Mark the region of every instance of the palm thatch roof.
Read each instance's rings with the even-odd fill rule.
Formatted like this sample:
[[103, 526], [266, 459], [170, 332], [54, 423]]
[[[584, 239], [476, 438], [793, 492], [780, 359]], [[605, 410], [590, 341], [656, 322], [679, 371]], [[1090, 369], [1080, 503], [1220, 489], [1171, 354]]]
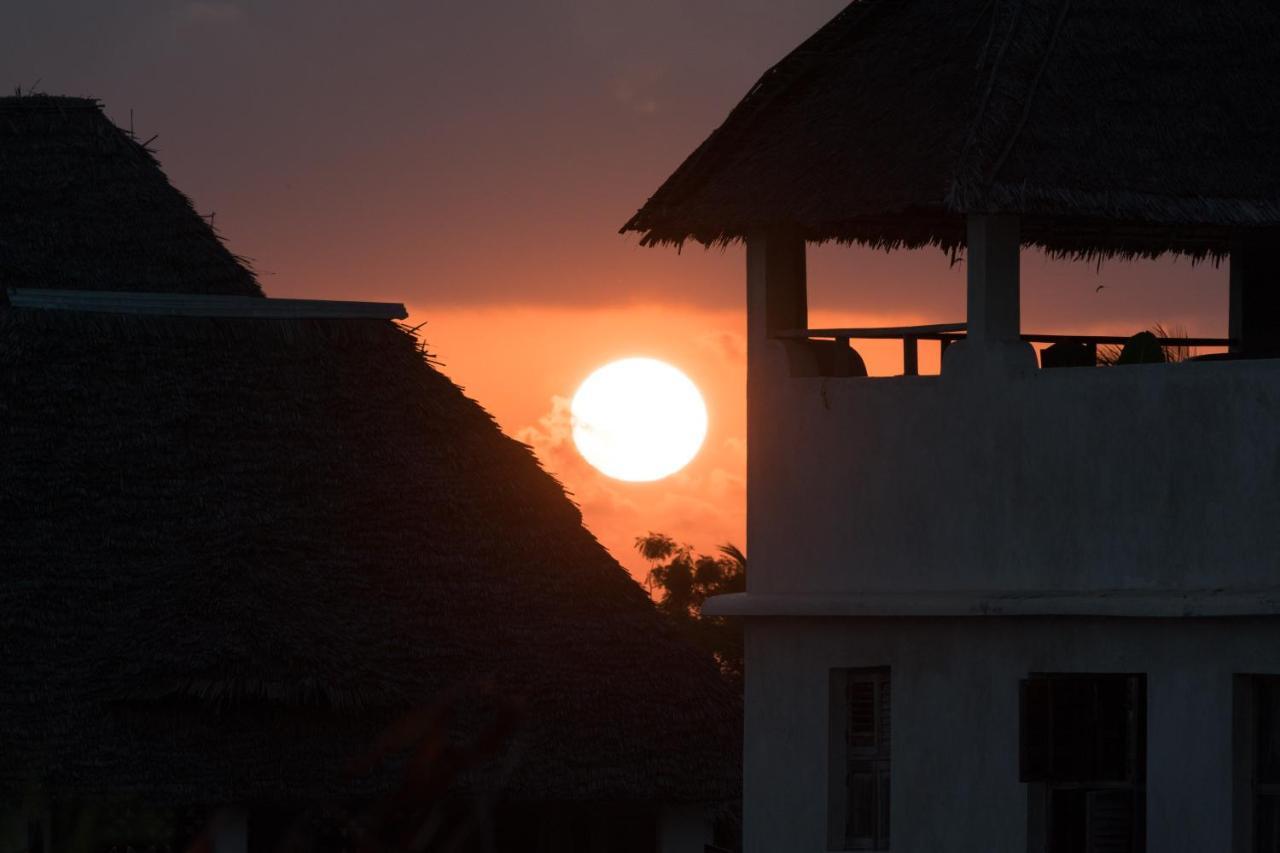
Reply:
[[1024, 241], [1061, 253], [1153, 255], [1168, 251], [1200, 256], [1225, 252], [1231, 229], [1280, 223], [1280, 60], [1280, 7], [1260, 0], [1223, 4], [1126, 0], [857, 0], [763, 76], [717, 130], [695, 151], [623, 229], [641, 233], [644, 243], [731, 242], [758, 228], [795, 228], [812, 241], [839, 240], [884, 247], [964, 244], [964, 213], [1015, 213], [1022, 216]]
[[[405, 715], [445, 707], [437, 733], [464, 744], [498, 719], [514, 722], [504, 748], [467, 765], [451, 783], [457, 791], [498, 791], [520, 800], [708, 801], [736, 795], [739, 705], [712, 662], [675, 636], [644, 592], [583, 526], [579, 511], [526, 446], [504, 435], [487, 413], [433, 366], [415, 335], [387, 320], [313, 317], [161, 316], [147, 296], [148, 314], [41, 306], [26, 297], [0, 304], [0, 776], [0, 790], [143, 796], [155, 802], [200, 803], [313, 800], [385, 789], [394, 773], [384, 763], [356, 761], [390, 732], [405, 733]], [[245, 278], [207, 273], [222, 250], [211, 234], [193, 229], [180, 244], [191, 248], [195, 271], [187, 276], [175, 255], [177, 285], [237, 292]], [[57, 215], [45, 210], [46, 249], [6, 243], [5, 257], [52, 270], [62, 247]], [[123, 258], [135, 256], [151, 276], [160, 272], [130, 234], [109, 283], [139, 287]], [[165, 217], [203, 226], [185, 207], [158, 205], [137, 227], [145, 234], [166, 234]], [[94, 208], [107, 217], [127, 203], [101, 194]], [[150, 160], [136, 173], [144, 188], [156, 186]], [[129, 163], [141, 157], [137, 146], [111, 143]], [[81, 137], [80, 117], [68, 124], [71, 146]], [[400, 761], [410, 742], [392, 742]], [[122, 178], [112, 192], [134, 192]]]
[[109, 788], [177, 799], [236, 800], [341, 790], [343, 767], [406, 710], [430, 706], [449, 690], [490, 687], [525, 704], [513, 743], [520, 760], [502, 786], [513, 795], [534, 798], [712, 799], [732, 793], [736, 706], [711, 663], [674, 637], [643, 591], [584, 528], [578, 511], [525, 446], [505, 436], [486, 413], [424, 359], [414, 338], [387, 321], [155, 318], [10, 308], [0, 312], [0, 566], [0, 647], [0, 775], [13, 786], [39, 778], [56, 790]]
[[189, 199], [170, 184], [150, 150], [108, 119], [97, 101], [83, 98], [38, 95], [0, 98], [0, 273], [0, 287], [262, 295], [249, 267], [229, 252], [207, 222], [195, 212]]

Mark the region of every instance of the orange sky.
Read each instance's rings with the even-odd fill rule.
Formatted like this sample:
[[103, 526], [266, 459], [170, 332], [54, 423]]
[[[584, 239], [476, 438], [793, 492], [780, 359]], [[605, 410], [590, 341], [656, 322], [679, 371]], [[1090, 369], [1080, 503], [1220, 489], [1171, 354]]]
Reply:
[[[745, 320], [741, 307], [709, 308], [694, 304], [643, 302], [631, 304], [570, 306], [409, 304], [413, 323], [426, 322], [421, 334], [448, 374], [493, 413], [506, 432], [532, 445], [546, 466], [563, 481], [582, 508], [587, 525], [637, 577], [643, 577], [646, 565], [631, 549], [636, 536], [651, 530], [665, 532], [706, 551], [723, 542], [745, 543]], [[685, 371], [704, 392], [711, 418], [704, 450], [683, 472], [657, 483], [626, 483], [609, 479], [588, 466], [573, 449], [567, 405], [578, 384], [598, 365], [635, 354], [665, 359]], [[1174, 262], [1094, 265], [1086, 263], [1051, 262], [1034, 252], [1024, 257], [1024, 327], [1033, 331], [1126, 334], [1158, 322], [1199, 335], [1224, 335], [1226, 308], [1225, 269]], [[927, 251], [891, 256], [838, 246], [810, 249], [815, 304], [811, 306], [811, 326], [867, 326], [959, 321], [963, 319], [964, 273], [939, 252]], [[901, 345], [895, 342], [855, 342], [873, 375], [892, 375], [901, 371]], [[697, 247], [693, 265], [713, 263], [707, 274], [742, 282], [745, 264], [742, 248], [708, 253]], [[855, 289], [870, 293], [867, 308], [841, 307], [838, 276], [859, 274], [857, 260], [867, 280]], [[921, 345], [921, 372], [938, 371], [937, 344]], [[647, 250], [682, 261], [672, 250]], [[631, 242], [618, 237], [624, 256]], [[1179, 286], [1170, 296], [1168, 284], [1171, 280]]]
[[[563, 481], [581, 507], [590, 529], [630, 568], [642, 575], [643, 563], [630, 548], [636, 536], [651, 530], [667, 532], [708, 548], [725, 541], [744, 543], [745, 405], [742, 386], [745, 367], [744, 343], [735, 311], [673, 310], [658, 304], [603, 308], [454, 308], [414, 310], [414, 317], [428, 320], [421, 333], [450, 376], [486, 406], [508, 433], [532, 445], [546, 466]], [[657, 357], [680, 367], [702, 389], [709, 408], [708, 436], [698, 457], [680, 473], [657, 483], [627, 483], [602, 476], [581, 459], [571, 443], [568, 402], [579, 383], [600, 363], [636, 354]]]
[[[7, 46], [0, 54], [0, 83], [101, 97], [115, 121], [154, 141], [164, 168], [203, 213], [212, 213], [234, 251], [252, 258], [270, 295], [405, 301], [445, 371], [492, 412], [507, 432], [532, 444], [580, 502], [588, 525], [631, 570], [643, 573], [629, 546], [634, 537], [654, 529], [708, 549], [724, 541], [744, 543], [743, 250], [642, 249], [615, 231], [772, 63], [842, 8], [844, 0], [652, 0], [644, 4], [607, 0], [449, 1], [352, 3], [341, 0], [66, 1], [28, 5], [6, 18]], [[582, 464], [567, 441], [563, 402], [594, 367], [624, 354], [663, 357], [689, 374], [708, 397], [710, 425], [705, 451], [683, 472], [657, 484], [626, 484], [608, 480]], [[1052, 264], [1033, 254], [1024, 261], [1024, 328], [1035, 331], [1132, 333], [1156, 321], [1204, 335], [1225, 335], [1226, 271], [1185, 264]], [[812, 325], [888, 325], [962, 320], [964, 274], [937, 251], [895, 255], [826, 246], [811, 255]], [[863, 350], [873, 373], [896, 370], [896, 352]]]

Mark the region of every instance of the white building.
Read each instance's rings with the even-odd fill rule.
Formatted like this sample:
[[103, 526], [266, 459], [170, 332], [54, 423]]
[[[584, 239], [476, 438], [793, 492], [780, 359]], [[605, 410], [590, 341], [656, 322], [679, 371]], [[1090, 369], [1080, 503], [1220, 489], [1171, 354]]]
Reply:
[[[1115, 0], [869, 0], [855, 3], [763, 77], [725, 122], [627, 224], [648, 243], [745, 241], [749, 345], [748, 592], [715, 600], [711, 612], [742, 617], [746, 625], [745, 834], [747, 853], [839, 850], [1243, 853], [1280, 850], [1280, 367], [1280, 117], [1280, 20], [1274, 7], [1254, 0], [1226, 7]], [[1222, 299], [1231, 305], [1225, 355], [1186, 362], [1047, 370], [1055, 362], [1093, 365], [1098, 338], [1020, 328], [1019, 253], [1024, 246], [1099, 258], [1177, 254], [1222, 260]], [[895, 248], [933, 245], [960, 255], [968, 285], [965, 324], [893, 329], [808, 329], [805, 246], [829, 239]], [[903, 339], [904, 376], [867, 378], [849, 342], [879, 336]], [[916, 376], [918, 340], [944, 342], [941, 375]], [[1032, 342], [1059, 345], [1038, 361]]]

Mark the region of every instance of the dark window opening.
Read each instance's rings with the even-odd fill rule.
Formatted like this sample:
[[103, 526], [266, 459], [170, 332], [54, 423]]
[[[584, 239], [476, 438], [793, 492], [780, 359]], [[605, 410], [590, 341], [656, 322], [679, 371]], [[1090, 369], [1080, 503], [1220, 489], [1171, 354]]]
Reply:
[[833, 670], [831, 681], [831, 734], [832, 738], [829, 846], [840, 850], [890, 850], [890, 832], [891, 696], [889, 667]]
[[1241, 853], [1280, 853], [1280, 676], [1270, 675], [1237, 676], [1236, 684], [1235, 776], [1236, 780], [1235, 799], [1235, 850]]
[[1259, 851], [1280, 851], [1280, 677], [1258, 678], [1255, 682], [1255, 717], [1256, 721], [1254, 790], [1257, 833], [1255, 849]]
[[1145, 849], [1145, 676], [1121, 674], [1033, 674], [1021, 683], [1021, 780], [1032, 785], [1029, 821], [1029, 849], [1035, 853], [1139, 853]]

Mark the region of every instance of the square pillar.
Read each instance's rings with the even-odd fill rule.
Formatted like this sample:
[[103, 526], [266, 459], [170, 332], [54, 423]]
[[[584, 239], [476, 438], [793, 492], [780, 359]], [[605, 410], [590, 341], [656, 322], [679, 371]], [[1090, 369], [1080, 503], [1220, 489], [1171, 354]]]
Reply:
[[967, 247], [965, 256], [967, 277], [967, 333], [965, 339], [944, 349], [943, 375], [993, 378], [1025, 375], [1037, 369], [1037, 361], [1033, 347], [1021, 340], [1020, 319], [1020, 221], [1016, 215], [970, 214], [967, 218]]
[[807, 276], [804, 238], [798, 234], [781, 231], [753, 232], [747, 239], [747, 281], [748, 345], [766, 341], [772, 334], [789, 329], [807, 328]]
[[1020, 223], [1018, 217], [1006, 215], [969, 215], [967, 223], [967, 332], [969, 340], [985, 342], [1015, 342], [1020, 340]]
[[766, 585], [774, 563], [768, 546], [771, 523], [769, 496], [761, 484], [770, 482], [775, 472], [791, 455], [794, 430], [785, 411], [791, 404], [786, 392], [792, 380], [786, 343], [772, 337], [785, 330], [806, 328], [808, 324], [807, 308], [805, 242], [801, 234], [793, 231], [759, 231], [748, 235], [746, 257], [747, 309], [747, 548], [752, 557], [753, 572], [748, 586]]

